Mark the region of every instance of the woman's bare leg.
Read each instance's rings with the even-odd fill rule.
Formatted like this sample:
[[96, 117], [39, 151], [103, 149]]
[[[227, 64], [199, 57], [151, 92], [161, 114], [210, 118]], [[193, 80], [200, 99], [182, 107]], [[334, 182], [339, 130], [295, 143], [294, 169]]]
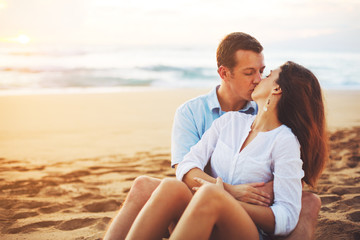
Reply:
[[147, 239], [160, 239], [166, 235], [169, 225], [180, 218], [183, 212], [193, 196], [186, 184], [175, 179], [168, 178], [161, 181], [160, 186], [156, 189], [135, 220], [130, 230], [126, 239], [134, 239], [138, 240]]
[[[180, 219], [170, 239], [209, 239], [213, 231], [215, 239], [259, 239], [258, 230], [250, 217], [240, 204], [229, 194], [215, 185], [203, 185], [194, 196]], [[214, 232], [214, 226], [216, 227]]]
[[123, 204], [118, 213], [114, 218], [108, 228], [103, 239], [105, 240], [118, 239], [124, 239], [128, 233], [135, 219], [138, 214], [150, 197], [153, 192], [162, 180], [145, 176], [141, 176], [136, 178], [128, 194], [126, 199]]

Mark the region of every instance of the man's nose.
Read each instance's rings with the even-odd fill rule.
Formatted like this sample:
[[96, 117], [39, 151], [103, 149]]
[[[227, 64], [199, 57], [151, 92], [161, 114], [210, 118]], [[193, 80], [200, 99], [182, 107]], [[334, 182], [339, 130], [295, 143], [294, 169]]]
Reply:
[[255, 76], [254, 81], [252, 81], [256, 84], [260, 83], [260, 82], [262, 79], [262, 73], [258, 72]]

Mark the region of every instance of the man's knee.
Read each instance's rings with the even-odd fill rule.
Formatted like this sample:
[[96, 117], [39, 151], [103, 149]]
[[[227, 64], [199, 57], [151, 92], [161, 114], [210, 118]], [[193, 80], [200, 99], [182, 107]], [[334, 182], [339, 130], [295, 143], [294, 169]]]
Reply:
[[160, 183], [160, 180], [158, 179], [146, 176], [140, 176], [135, 179], [127, 197], [127, 199], [132, 201], [144, 203], [149, 199], [152, 193]]
[[302, 200], [302, 210], [304, 210], [307, 212], [312, 213], [317, 216], [320, 210], [321, 206], [321, 200], [319, 196], [313, 193], [305, 191], [303, 191]]

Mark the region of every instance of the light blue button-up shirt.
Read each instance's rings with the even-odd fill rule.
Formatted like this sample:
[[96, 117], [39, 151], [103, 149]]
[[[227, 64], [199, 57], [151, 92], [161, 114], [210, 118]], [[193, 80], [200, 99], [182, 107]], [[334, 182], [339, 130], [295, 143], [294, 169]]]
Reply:
[[[218, 86], [212, 90], [212, 91], [205, 95], [200, 96], [190, 100], [180, 106], [176, 111], [172, 130], [171, 155], [171, 163], [172, 167], [182, 161], [185, 155], [189, 152], [191, 147], [197, 143], [208, 128], [212, 125], [213, 121], [226, 112], [221, 110], [220, 104], [217, 97], [217, 90], [219, 86]], [[257, 106], [255, 102], [249, 102], [239, 112], [255, 115], [257, 112]]]

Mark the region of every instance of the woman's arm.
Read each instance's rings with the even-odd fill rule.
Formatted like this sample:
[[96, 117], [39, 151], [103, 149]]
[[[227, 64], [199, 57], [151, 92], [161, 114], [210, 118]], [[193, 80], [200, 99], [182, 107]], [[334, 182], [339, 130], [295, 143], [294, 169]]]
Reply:
[[[204, 133], [202, 137], [190, 150], [184, 157], [182, 161], [176, 166], [176, 176], [179, 180], [183, 181], [184, 176], [188, 174], [192, 169], [200, 169], [202, 172], [209, 161], [218, 141], [220, 133], [220, 130], [224, 124], [220, 124], [222, 120], [226, 117], [226, 114], [221, 117], [215, 120], [214, 121], [209, 129]], [[206, 175], [201, 176], [208, 179], [209, 175]], [[192, 187], [192, 185], [189, 186]]]
[[298, 142], [296, 137], [292, 134], [286, 132], [276, 138], [272, 152], [272, 156], [274, 163], [274, 204], [270, 207], [275, 217], [275, 221], [276, 223], [274, 233], [276, 235], [287, 235], [295, 228], [298, 221], [301, 208], [302, 185], [301, 180], [304, 175], [302, 168], [302, 161], [300, 158], [300, 145]]
[[[271, 202], [270, 193], [260, 190], [259, 187], [262, 187], [266, 184], [262, 183], [251, 183], [247, 184], [231, 185], [224, 182], [224, 189], [232, 195], [236, 199], [240, 201], [263, 206], [269, 206]], [[192, 168], [188, 173], [184, 175], [183, 180], [190, 189], [194, 191], [198, 189], [201, 184], [200, 180], [204, 180], [207, 182], [212, 183], [216, 183], [216, 179], [207, 174], [198, 168]], [[272, 186], [272, 182], [270, 182], [269, 185]]]

